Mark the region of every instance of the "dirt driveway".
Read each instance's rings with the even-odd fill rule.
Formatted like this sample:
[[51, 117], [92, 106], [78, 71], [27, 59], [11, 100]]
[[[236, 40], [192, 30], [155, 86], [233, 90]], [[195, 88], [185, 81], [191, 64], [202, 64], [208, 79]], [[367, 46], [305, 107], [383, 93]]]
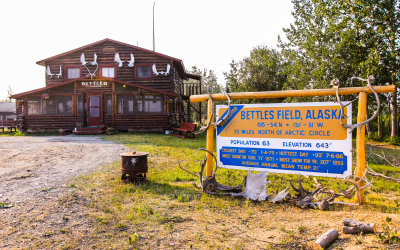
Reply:
[[14, 233], [23, 232], [23, 218], [32, 216], [34, 211], [39, 211], [57, 198], [69, 192], [72, 184], [72, 178], [89, 172], [107, 163], [119, 160], [119, 154], [128, 150], [124, 145], [102, 140], [98, 137], [68, 135], [70, 136], [44, 136], [0, 137], [0, 205], [9, 204], [13, 207], [6, 209], [0, 209], [0, 248], [14, 246], [23, 246], [8, 238]]
[[119, 154], [127, 150], [123, 145], [116, 144], [112, 142], [102, 140], [97, 137], [79, 136], [70, 135], [68, 136], [50, 136], [42, 137], [36, 136], [26, 137], [0, 137], [0, 202], [19, 203], [42, 197], [45, 190], [48, 193], [57, 193], [61, 192], [68, 179], [88, 172], [108, 162], [118, 161]]

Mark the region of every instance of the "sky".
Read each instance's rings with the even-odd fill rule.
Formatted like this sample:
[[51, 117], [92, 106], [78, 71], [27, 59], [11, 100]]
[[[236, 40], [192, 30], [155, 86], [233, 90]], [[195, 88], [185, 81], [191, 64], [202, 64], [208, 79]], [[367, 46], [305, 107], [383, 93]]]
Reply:
[[290, 0], [189, 0], [115, 0], [111, 1], [99, 0], [21, 0], [17, 1], [2, 1], [0, 5], [0, 47], [1, 51], [0, 68], [0, 100], [6, 99], [8, 86], [10, 86], [14, 94], [27, 91], [45, 86], [45, 67], [37, 65], [38, 61], [107, 38], [153, 50], [152, 12], [155, 1], [155, 51], [183, 60], [186, 69], [190, 70], [193, 66], [214, 71], [218, 78], [218, 83], [225, 85], [223, 72], [228, 72], [230, 68], [229, 63], [233, 60], [238, 61], [249, 55], [251, 49], [259, 45], [265, 45], [275, 49], [278, 35], [284, 36], [283, 28], [289, 26], [293, 21], [291, 14], [293, 8]]

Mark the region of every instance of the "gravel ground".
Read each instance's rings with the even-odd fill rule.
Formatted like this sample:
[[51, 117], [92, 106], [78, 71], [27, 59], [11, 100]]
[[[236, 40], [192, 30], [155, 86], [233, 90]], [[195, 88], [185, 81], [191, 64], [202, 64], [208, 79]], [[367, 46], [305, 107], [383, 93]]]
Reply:
[[[0, 248], [28, 246], [24, 243], [20, 242], [11, 236], [19, 235], [18, 239], [26, 233], [24, 220], [28, 217], [39, 213], [44, 206], [49, 206], [60, 197], [69, 193], [72, 178], [92, 171], [107, 163], [119, 161], [119, 154], [128, 150], [124, 145], [102, 140], [98, 137], [70, 135], [66, 136], [43, 136], [0, 137], [0, 205], [7, 203], [13, 207], [0, 210]], [[46, 229], [41, 227], [40, 232]], [[32, 230], [29, 234], [35, 234]]]
[[62, 192], [67, 180], [71, 178], [91, 171], [106, 163], [119, 160], [119, 154], [128, 150], [122, 145], [118, 144], [95, 137], [68, 135], [70, 136], [22, 137], [0, 137], [0, 202], [18, 203], [38, 198], [43, 195], [43, 190], [53, 193]]

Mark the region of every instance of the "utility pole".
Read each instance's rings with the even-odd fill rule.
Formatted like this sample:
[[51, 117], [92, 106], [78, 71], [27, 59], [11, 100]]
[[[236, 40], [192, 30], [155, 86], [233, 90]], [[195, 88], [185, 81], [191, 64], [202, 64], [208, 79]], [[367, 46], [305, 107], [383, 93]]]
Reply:
[[155, 2], [154, 0], [153, 7], [153, 51], [155, 51], [155, 33], [154, 18], [154, 12], [155, 6]]

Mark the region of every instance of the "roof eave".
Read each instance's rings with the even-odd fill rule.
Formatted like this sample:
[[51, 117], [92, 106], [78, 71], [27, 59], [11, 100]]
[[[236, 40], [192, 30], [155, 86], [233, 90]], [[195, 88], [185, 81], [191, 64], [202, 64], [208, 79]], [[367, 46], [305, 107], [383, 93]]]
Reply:
[[[24, 96], [37, 93], [39, 92], [46, 91], [46, 90], [58, 87], [78, 81], [90, 79], [90, 77], [83, 77], [79, 78], [73, 79], [67, 81], [40, 88], [33, 90], [12, 95], [11, 98], [15, 99], [19, 99]], [[173, 96], [177, 97], [179, 95], [178, 94], [170, 92], [164, 91], [162, 91], [148, 87], [133, 83], [123, 81], [111, 78], [104, 77], [100, 79], [95, 79], [98, 80], [105, 80], [114, 82], [131, 86], [157, 93], [169, 96]]]

